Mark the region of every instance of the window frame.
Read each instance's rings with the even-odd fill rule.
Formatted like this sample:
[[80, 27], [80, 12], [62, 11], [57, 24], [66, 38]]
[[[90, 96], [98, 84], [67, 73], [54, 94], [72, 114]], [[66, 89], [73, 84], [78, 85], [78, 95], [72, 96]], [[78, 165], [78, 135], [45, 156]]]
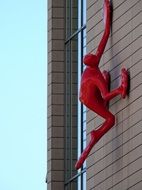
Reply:
[[[77, 59], [78, 64], [80, 61], [80, 64], [79, 66], [81, 66], [80, 69], [81, 69], [79, 78], [80, 79], [81, 78], [81, 74], [83, 71], [83, 62], [82, 62], [84, 54], [84, 40], [83, 42], [84, 36], [84, 31], [86, 31], [86, 23], [84, 20], [83, 14], [84, 12], [84, 8], [86, 12], [86, 8], [87, 7], [83, 7], [86, 3], [85, 1], [87, 0], [78, 0], [78, 5], [80, 2], [81, 7], [80, 12], [80, 18], [78, 18], [78, 26], [79, 26], [77, 30], [76, 31], [72, 33], [71, 15], [71, 10], [69, 10], [70, 18], [69, 17], [70, 22], [68, 25], [70, 26], [69, 30], [70, 35], [67, 35], [67, 27], [65, 33], [67, 36], [65, 42], [65, 50], [68, 44], [70, 44], [73, 39], [77, 37], [77, 41], [78, 39], [79, 34], [81, 38], [80, 41], [81, 44], [80, 45], [81, 49], [79, 50], [81, 55], [80, 56], [80, 60], [78, 63], [78, 60]], [[74, 181], [80, 178], [80, 188], [77, 190], [86, 190], [86, 187], [83, 186], [83, 175], [86, 174], [86, 168], [84, 165], [76, 174], [70, 177], [67, 181], [65, 176], [65, 190], [67, 186], [68, 185]], [[84, 105], [81, 104], [78, 99], [78, 104], [80, 104], [80, 108], [81, 108], [80, 112], [81, 116], [80, 115], [81, 120], [80, 127], [81, 143], [80, 143], [81, 145], [79, 155], [78, 153], [78, 149], [77, 152], [78, 156], [79, 156], [85, 147], [83, 146], [84, 136], [84, 129], [83, 125], [85, 121], [84, 120]], [[70, 0], [70, 7], [72, 4], [72, 0]], [[66, 63], [67, 59], [65, 62], [65, 69], [66, 67]], [[66, 20], [66, 16], [65, 17], [65, 23], [67, 22]], [[78, 120], [77, 122], [77, 129], [78, 127]], [[67, 8], [65, 4], [66, 10], [67, 12]], [[70, 45], [70, 49], [71, 51], [71, 47]], [[65, 16], [66, 14], [66, 12], [65, 11]], [[78, 84], [79, 82], [79, 80], [78, 79]], [[77, 43], [79, 43], [78, 40]], [[79, 186], [78, 184], [77, 186]], [[77, 74], [78, 76], [78, 73]], [[65, 154], [66, 156], [66, 153]]]

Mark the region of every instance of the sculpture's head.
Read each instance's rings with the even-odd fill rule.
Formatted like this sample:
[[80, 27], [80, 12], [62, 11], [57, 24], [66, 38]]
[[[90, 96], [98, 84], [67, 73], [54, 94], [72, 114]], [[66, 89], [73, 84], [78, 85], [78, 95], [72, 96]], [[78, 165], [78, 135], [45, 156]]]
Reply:
[[87, 54], [86, 56], [85, 54], [83, 61], [85, 65], [92, 67], [98, 67], [98, 59], [96, 55], [92, 54]]

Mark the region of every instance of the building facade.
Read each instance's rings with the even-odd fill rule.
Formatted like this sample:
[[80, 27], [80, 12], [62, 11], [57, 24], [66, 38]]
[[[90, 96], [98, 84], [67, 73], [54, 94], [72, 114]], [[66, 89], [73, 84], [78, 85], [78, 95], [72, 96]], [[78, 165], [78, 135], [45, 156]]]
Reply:
[[130, 75], [130, 83], [129, 96], [123, 100], [118, 97], [112, 100], [109, 105], [110, 110], [116, 115], [116, 125], [95, 145], [86, 161], [81, 169], [76, 171], [74, 165], [86, 145], [89, 141], [90, 135], [90, 131], [100, 126], [103, 122], [102, 118], [95, 114], [80, 103], [78, 99], [78, 94], [81, 74], [84, 68], [82, 61], [85, 54], [91, 52], [95, 52], [104, 30], [103, 26], [102, 13], [103, 1], [97, 0], [48, 0], [48, 136], [47, 140], [48, 148], [47, 190], [52, 190], [117, 190], [142, 190], [142, 67], [141, 63], [142, 59], [142, 37], [141, 33], [142, 29], [142, 0], [112, 0], [113, 9], [111, 33], [103, 56], [100, 65], [101, 70], [109, 70], [111, 77], [111, 90], [119, 85], [120, 75], [120, 71], [122, 67], [128, 68]]

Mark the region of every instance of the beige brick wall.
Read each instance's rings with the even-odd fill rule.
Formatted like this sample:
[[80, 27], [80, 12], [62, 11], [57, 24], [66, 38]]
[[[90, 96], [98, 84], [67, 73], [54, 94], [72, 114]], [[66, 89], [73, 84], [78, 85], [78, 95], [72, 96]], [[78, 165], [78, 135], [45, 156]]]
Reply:
[[[142, 62], [142, 0], [113, 0], [113, 19], [111, 35], [100, 64], [102, 70], [106, 70], [110, 71], [111, 77], [111, 90], [119, 85], [121, 67], [125, 67], [129, 69], [130, 75], [130, 91], [129, 96], [122, 101], [119, 96], [110, 102], [110, 110], [116, 115], [116, 124], [99, 142], [92, 150], [87, 160], [87, 190], [129, 190], [127, 189], [136, 190], [142, 190]], [[102, 10], [102, 5], [103, 1], [97, 0], [87, 1], [87, 52], [93, 52], [95, 51], [103, 33]], [[89, 141], [89, 135], [90, 131], [102, 124], [103, 120], [91, 111], [87, 111], [87, 138]]]
[[64, 10], [64, 0], [48, 0], [48, 158], [47, 189], [50, 190], [57, 190], [55, 189], [64, 190], [64, 40], [64, 13], [63, 8]]

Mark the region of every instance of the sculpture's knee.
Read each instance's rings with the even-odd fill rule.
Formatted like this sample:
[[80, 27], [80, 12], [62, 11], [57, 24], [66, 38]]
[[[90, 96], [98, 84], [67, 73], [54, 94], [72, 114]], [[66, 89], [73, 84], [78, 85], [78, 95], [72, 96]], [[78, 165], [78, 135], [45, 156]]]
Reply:
[[111, 126], [113, 126], [115, 123], [115, 116], [114, 115], [110, 115], [107, 121], [108, 121]]
[[106, 94], [103, 94], [103, 97], [104, 101], [108, 102], [109, 101], [109, 97], [108, 94], [104, 93]]

